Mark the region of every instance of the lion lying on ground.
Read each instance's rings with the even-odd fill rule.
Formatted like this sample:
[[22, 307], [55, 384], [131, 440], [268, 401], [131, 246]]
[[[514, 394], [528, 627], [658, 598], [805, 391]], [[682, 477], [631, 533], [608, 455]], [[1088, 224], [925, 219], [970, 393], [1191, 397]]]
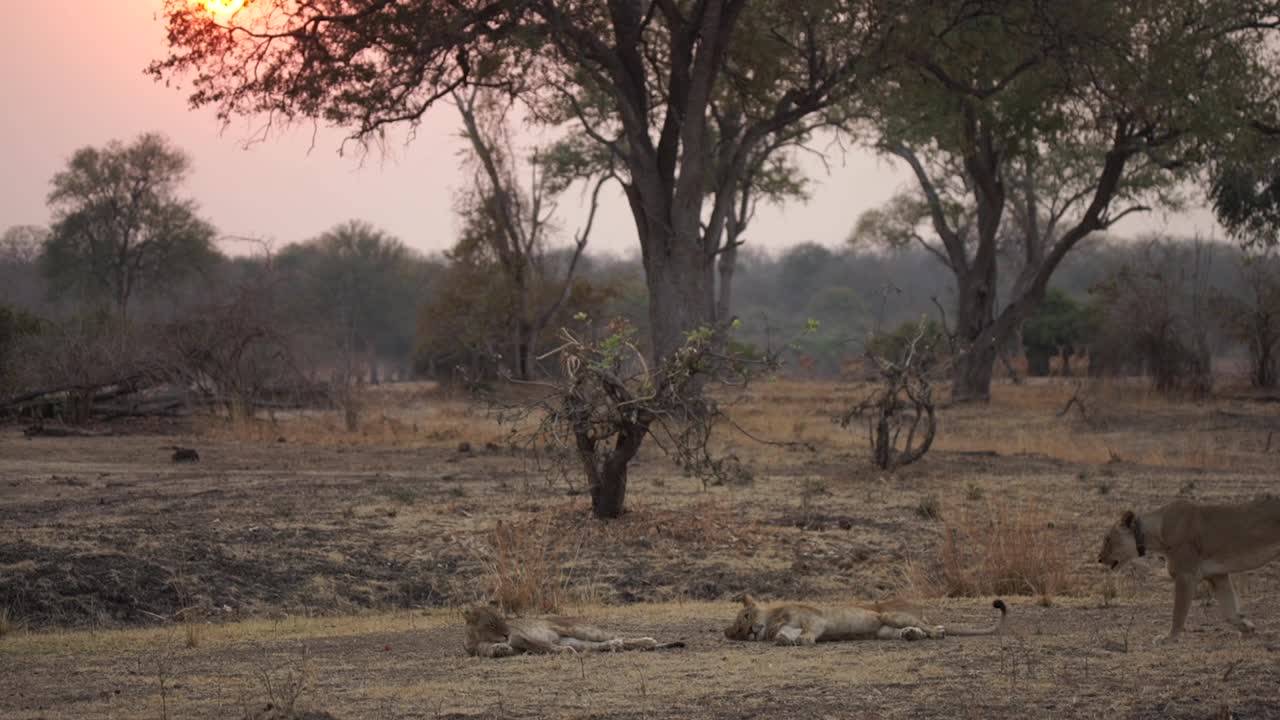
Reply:
[[991, 635], [1002, 630], [1007, 614], [1007, 605], [997, 598], [992, 605], [1001, 612], [997, 623], [987, 628], [954, 628], [948, 631], [941, 626], [928, 625], [917, 607], [902, 601], [823, 608], [804, 604], [785, 604], [766, 608], [761, 606], [749, 595], [743, 595], [743, 606], [733, 624], [723, 630], [726, 637], [735, 640], [773, 641], [781, 645], [805, 645], [819, 642], [864, 639], [901, 639], [905, 640], [942, 639], [947, 634], [960, 636]]
[[1223, 619], [1244, 634], [1253, 633], [1254, 625], [1240, 614], [1230, 574], [1252, 570], [1280, 557], [1280, 498], [1268, 496], [1246, 503], [1234, 505], [1203, 505], [1181, 500], [1170, 503], [1156, 510], [1138, 515], [1129, 510], [1107, 533], [1098, 560], [1112, 569], [1150, 551], [1166, 556], [1168, 573], [1175, 581], [1174, 608], [1171, 632], [1158, 641], [1176, 641], [1182, 632], [1196, 585], [1202, 578], [1208, 581], [1215, 593]]
[[527, 653], [570, 653], [594, 651], [654, 650], [686, 647], [684, 642], [659, 643], [651, 637], [621, 638], [577, 619], [561, 617], [529, 618], [507, 618], [492, 608], [483, 606], [468, 608], [464, 614], [467, 626], [464, 644], [469, 655], [495, 658]]

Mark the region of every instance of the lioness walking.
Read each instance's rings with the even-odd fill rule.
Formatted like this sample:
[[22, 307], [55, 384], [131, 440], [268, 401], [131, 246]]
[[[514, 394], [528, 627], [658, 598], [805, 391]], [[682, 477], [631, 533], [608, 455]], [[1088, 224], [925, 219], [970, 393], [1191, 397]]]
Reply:
[[1174, 608], [1170, 634], [1158, 637], [1158, 641], [1176, 641], [1182, 632], [1196, 585], [1201, 578], [1208, 581], [1215, 593], [1223, 619], [1244, 634], [1252, 633], [1255, 626], [1241, 615], [1230, 574], [1252, 570], [1280, 557], [1280, 497], [1266, 496], [1247, 503], [1231, 505], [1208, 505], [1179, 500], [1147, 513], [1125, 512], [1119, 522], [1109, 530], [1104, 540], [1098, 561], [1112, 569], [1152, 551], [1166, 556], [1168, 573], [1175, 581]]

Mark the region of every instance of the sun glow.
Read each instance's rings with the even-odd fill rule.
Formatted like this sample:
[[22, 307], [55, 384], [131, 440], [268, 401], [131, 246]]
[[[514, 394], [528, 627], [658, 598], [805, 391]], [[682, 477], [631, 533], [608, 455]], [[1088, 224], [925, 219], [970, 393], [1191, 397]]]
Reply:
[[240, 9], [244, 4], [245, 0], [201, 0], [201, 3], [206, 10], [216, 15], [229, 15], [234, 13]]

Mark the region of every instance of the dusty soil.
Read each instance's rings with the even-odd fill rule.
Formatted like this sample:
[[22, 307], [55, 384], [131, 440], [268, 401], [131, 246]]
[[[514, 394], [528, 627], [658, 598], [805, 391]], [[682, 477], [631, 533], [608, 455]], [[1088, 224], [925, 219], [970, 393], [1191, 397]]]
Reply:
[[[854, 439], [830, 429], [830, 408], [840, 400], [830, 388], [784, 384], [745, 401], [744, 424], [815, 445], [814, 452], [735, 445], [756, 473], [749, 486], [706, 488], [649, 454], [633, 470], [627, 517], [608, 525], [584, 519], [585, 501], [539, 475], [531, 459], [495, 445], [502, 433], [427, 397], [419, 420], [381, 418], [411, 432], [346, 437], [294, 422], [242, 434], [200, 426], [112, 426], [112, 437], [24, 439], [19, 428], [0, 428], [0, 630], [0, 718], [243, 717], [286, 702], [292, 677], [306, 679], [295, 705], [320, 717], [803, 717], [1189, 717], [1280, 717], [1280, 563], [1249, 573], [1239, 585], [1245, 607], [1261, 634], [1241, 640], [1219, 621], [1207, 596], [1196, 601], [1185, 640], [1171, 649], [1151, 645], [1171, 614], [1171, 584], [1153, 560], [1110, 579], [1093, 560], [1102, 531], [1125, 508], [1154, 506], [1177, 496], [1233, 500], [1276, 489], [1270, 434], [1278, 411], [1241, 401], [1175, 405], [1140, 397], [1091, 402], [1091, 418], [1056, 416], [1063, 397], [1027, 388], [1005, 390], [990, 408], [946, 411], [940, 445], [924, 462], [890, 475], [868, 469]], [[735, 594], [825, 600], [914, 595], [943, 623], [987, 622], [990, 597], [935, 598], [944, 538], [952, 528], [973, 529], [998, 512], [1033, 517], [1068, 560], [1065, 578], [1053, 591], [1009, 595], [1014, 630], [1007, 636], [920, 643], [866, 642], [795, 649], [727, 642], [719, 630], [733, 616]], [[458, 606], [492, 598], [518, 567], [540, 567], [546, 591], [566, 609], [622, 631], [688, 641], [685, 651], [485, 661], [463, 656]], [[168, 445], [197, 447], [199, 464], [173, 464]]]

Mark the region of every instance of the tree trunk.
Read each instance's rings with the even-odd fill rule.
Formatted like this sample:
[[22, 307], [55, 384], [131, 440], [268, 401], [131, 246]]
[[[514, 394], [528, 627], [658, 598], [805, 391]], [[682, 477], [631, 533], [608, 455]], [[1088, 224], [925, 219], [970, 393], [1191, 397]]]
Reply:
[[653, 345], [652, 353], [655, 364], [660, 363], [683, 345], [687, 333], [714, 321], [714, 283], [712, 259], [699, 244], [690, 239], [672, 238], [666, 243], [648, 242], [653, 249], [645, 254], [646, 279], [650, 301], [649, 310]]
[[953, 369], [952, 402], [985, 402], [989, 400], [991, 380], [1001, 344], [1007, 341], [1007, 337], [993, 337], [994, 311], [995, 260], [993, 256], [984, 269], [976, 263], [963, 275], [958, 274], [960, 289], [958, 300], [956, 333], [962, 344]]
[[522, 319], [517, 321], [515, 348], [515, 356], [513, 360], [513, 369], [518, 379], [527, 381], [532, 378], [531, 358], [533, 350], [535, 331], [532, 323]]
[[591, 499], [593, 516], [599, 519], [616, 519], [623, 514], [626, 494], [628, 464], [639, 450], [648, 427], [647, 422], [634, 422], [629, 424], [618, 434], [614, 447], [601, 458], [596, 451], [596, 442], [585, 432], [576, 433], [577, 445], [588, 481], [588, 488]]
[[958, 358], [954, 366], [952, 398], [952, 402], [986, 402], [990, 400], [990, 389], [994, 366], [998, 353], [994, 344], [988, 343], [979, 344], [975, 343]]
[[378, 355], [372, 344], [368, 349], [369, 385], [376, 385], [380, 384], [380, 380], [378, 364]]
[[732, 281], [736, 266], [737, 245], [732, 244], [733, 238], [730, 238], [730, 243], [727, 248], [722, 251], [719, 257], [718, 264], [719, 284], [716, 302], [715, 321], [719, 323], [727, 323], [731, 315]]

